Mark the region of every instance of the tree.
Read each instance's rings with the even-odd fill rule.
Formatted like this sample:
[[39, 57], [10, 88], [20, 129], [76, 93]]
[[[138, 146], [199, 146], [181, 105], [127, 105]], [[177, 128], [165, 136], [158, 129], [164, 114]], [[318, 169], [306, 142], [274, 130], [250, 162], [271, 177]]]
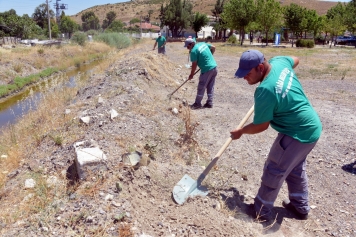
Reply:
[[131, 25], [137, 23], [141, 22], [140, 21], [138, 18], [134, 18], [130, 20], [129, 23]]
[[153, 10], [149, 10], [148, 13], [149, 14], [145, 17], [144, 17], [146, 22], [150, 22], [151, 16], [152, 15], [154, 11]]
[[309, 32], [313, 32], [313, 38], [315, 39], [316, 36], [320, 28], [321, 23], [320, 20], [321, 20], [317, 14], [315, 10], [310, 10], [306, 9], [304, 13], [303, 25], [304, 31], [304, 35], [306, 39], [306, 33]]
[[346, 25], [348, 30], [354, 34], [355, 34], [356, 28], [356, 0], [353, 0], [346, 5], [345, 12], [344, 20], [345, 24]]
[[114, 21], [117, 15], [116, 14], [114, 11], [111, 11], [107, 13], [106, 17], [103, 21], [102, 28], [105, 29]]
[[342, 19], [345, 13], [345, 6], [339, 2], [338, 1], [337, 5], [334, 6], [328, 10], [326, 15], [328, 19], [331, 19], [337, 16], [341, 16]]
[[60, 24], [59, 28], [62, 33], [66, 33], [69, 34], [69, 38], [71, 38], [72, 34], [79, 29], [79, 25], [75, 22], [69, 17], [63, 14], [62, 13], [60, 20]]
[[98, 18], [93, 11], [87, 11], [89, 12], [85, 12], [81, 17], [82, 22], [82, 27], [84, 31], [88, 31], [88, 30], [92, 29], [96, 30], [100, 28], [99, 20]]
[[198, 38], [197, 32], [199, 32], [202, 28], [203, 27], [208, 24], [209, 20], [206, 14], [202, 14], [198, 12], [194, 14], [194, 21], [193, 19], [192, 24], [191, 26], [194, 31], [196, 35], [196, 38]]
[[121, 32], [123, 31], [124, 23], [119, 20], [116, 20], [114, 21], [110, 24], [106, 30], [106, 31], [113, 32]]
[[212, 12], [215, 19], [216, 24], [215, 24], [214, 28], [217, 33], [217, 37], [220, 38], [221, 38], [221, 32], [224, 31], [225, 33], [226, 29], [225, 24], [221, 18], [221, 14], [222, 14], [224, 8], [224, 4], [225, 0], [219, 1], [221, 0], [217, 0], [217, 1], [214, 7], [215, 8], [210, 11]]
[[256, 19], [257, 22], [261, 27], [266, 36], [266, 45], [268, 45], [268, 34], [272, 28], [276, 26], [280, 23], [282, 15], [282, 9], [279, 2], [277, 2], [274, 0], [257, 0], [257, 5], [258, 13]]
[[290, 29], [297, 38], [297, 40], [300, 33], [303, 29], [302, 22], [304, 18], [304, 8], [296, 4], [292, 3], [284, 8], [284, 18], [286, 26]]
[[342, 18], [341, 15], [335, 15], [333, 18], [327, 19], [326, 23], [325, 28], [326, 31], [330, 32], [331, 42], [330, 47], [331, 49], [331, 46], [334, 41], [334, 39], [337, 35], [345, 33], [346, 27], [342, 22]]
[[253, 22], [256, 18], [256, 5], [255, 5], [253, 0], [230, 0], [224, 7], [224, 11], [221, 16], [222, 18], [226, 23], [229, 28], [234, 29], [238, 29], [240, 30], [241, 44], [242, 46], [245, 37], [241, 37], [245, 35], [245, 32], [246, 28], [250, 22]]
[[26, 14], [25, 14], [21, 17], [17, 15], [15, 10], [11, 9], [11, 10], [0, 13], [0, 36], [9, 36], [23, 38], [29, 38], [34, 37], [38, 32], [39, 34], [38, 28], [35, 22]]
[[[32, 15], [33, 20], [43, 29], [48, 28], [48, 19], [47, 8], [47, 4], [43, 3], [44, 4], [40, 4], [37, 8], [36, 6], [34, 13]], [[54, 18], [55, 15], [53, 11], [51, 10], [49, 10], [49, 16], [50, 18]]]
[[182, 30], [188, 28], [188, 27], [191, 23], [192, 10], [193, 6], [192, 5], [189, 1], [183, 0], [183, 2], [180, 0], [170, 0], [170, 1], [166, 7], [161, 6], [160, 17], [161, 23], [161, 27], [164, 26], [168, 26], [168, 27], [171, 32], [173, 37], [177, 37], [181, 35]]

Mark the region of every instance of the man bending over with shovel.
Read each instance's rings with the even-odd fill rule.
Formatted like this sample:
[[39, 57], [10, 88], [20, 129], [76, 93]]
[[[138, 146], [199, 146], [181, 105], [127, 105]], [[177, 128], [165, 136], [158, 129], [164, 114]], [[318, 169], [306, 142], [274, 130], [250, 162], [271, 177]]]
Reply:
[[[199, 79], [196, 98], [194, 104], [190, 105], [191, 109], [209, 108], [213, 108], [213, 99], [214, 91], [215, 79], [217, 75], [217, 65], [213, 55], [215, 51], [215, 47], [212, 45], [204, 42], [196, 43], [194, 39], [190, 38], [186, 38], [184, 46], [190, 51], [190, 59], [192, 63], [191, 72], [188, 79], [192, 80], [198, 65], [201, 70], [201, 73]], [[207, 100], [203, 107], [202, 102], [205, 93], [205, 90], [207, 90]]]
[[264, 131], [270, 126], [276, 130], [278, 134], [271, 148], [264, 167], [261, 184], [257, 194], [254, 200], [254, 209], [258, 217], [263, 220], [270, 221], [274, 219], [271, 211], [280, 189], [285, 180], [288, 185], [289, 199], [284, 200], [282, 204], [285, 208], [294, 213], [298, 219], [307, 219], [310, 208], [308, 202], [308, 181], [306, 171], [306, 157], [315, 146], [321, 134], [322, 128], [320, 119], [307, 98], [299, 81], [293, 69], [298, 65], [299, 61], [298, 57], [278, 56], [266, 61], [263, 54], [257, 50], [248, 50], [241, 55], [239, 67], [235, 75], [240, 78], [244, 78], [250, 85], [260, 83], [254, 92], [255, 112], [253, 122], [239, 129], [230, 132], [233, 140], [238, 139], [244, 134], [256, 134]]

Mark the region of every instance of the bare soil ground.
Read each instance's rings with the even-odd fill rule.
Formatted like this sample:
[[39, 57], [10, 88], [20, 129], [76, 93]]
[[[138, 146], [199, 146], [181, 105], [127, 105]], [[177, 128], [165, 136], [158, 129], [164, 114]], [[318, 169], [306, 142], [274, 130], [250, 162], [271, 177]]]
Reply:
[[[185, 173], [196, 179], [220, 148], [253, 104], [254, 87], [233, 76], [238, 64], [239, 55], [248, 48], [218, 44], [215, 56], [219, 70], [215, 90], [215, 103], [213, 108], [190, 111], [185, 104], [194, 102], [198, 77], [181, 88], [169, 100], [167, 96], [186, 80], [190, 70], [185, 68], [188, 54], [182, 43], [172, 43], [167, 46], [167, 56], [157, 55], [156, 51], [152, 51], [153, 41], [135, 47], [123, 57], [118, 58], [103, 74], [93, 74], [85, 87], [78, 90], [76, 101], [69, 106], [74, 122], [83, 114], [91, 116], [92, 122], [87, 126], [75, 123], [81, 132], [78, 141], [95, 140], [108, 157], [108, 171], [93, 174], [85, 181], [75, 183], [71, 172], [75, 157], [73, 141], [68, 137], [61, 146], [56, 146], [52, 139], [43, 139], [35, 152], [24, 157], [21, 167], [10, 175], [1, 193], [0, 234], [4, 236], [188, 236], [356, 236], [356, 202], [355, 193], [356, 179], [355, 134], [356, 124], [355, 99], [356, 87], [354, 74], [356, 53], [354, 49], [319, 48], [315, 49], [287, 49], [261, 48], [267, 58], [277, 55], [292, 54], [300, 58], [300, 64], [296, 70], [307, 95], [321, 118], [323, 125], [323, 133], [317, 145], [308, 158], [308, 168], [311, 212], [309, 220], [301, 221], [282, 207], [280, 202], [289, 195], [284, 185], [275, 204], [276, 220], [270, 227], [251, 217], [246, 208], [253, 200], [259, 186], [263, 165], [271, 145], [277, 134], [271, 127], [265, 133], [244, 136], [239, 140], [232, 142], [204, 182], [209, 187], [210, 195], [187, 200], [183, 205], [177, 205], [172, 198], [172, 189]], [[136, 150], [144, 155], [140, 168], [126, 167], [122, 161], [123, 155]], [[33, 189], [24, 189], [24, 179], [33, 177], [39, 184]], [[119, 117], [111, 120], [108, 113], [112, 109], [119, 111]], [[56, 177], [57, 182], [50, 186], [44, 181], [49, 177]], [[173, 107], [180, 111], [176, 116], [172, 111]], [[105, 102], [98, 104], [99, 94]]]

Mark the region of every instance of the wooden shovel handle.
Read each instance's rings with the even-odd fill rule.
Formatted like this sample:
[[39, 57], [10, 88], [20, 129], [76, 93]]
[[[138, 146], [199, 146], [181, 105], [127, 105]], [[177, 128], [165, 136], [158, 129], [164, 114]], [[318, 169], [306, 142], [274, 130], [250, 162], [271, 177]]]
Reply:
[[[169, 93], [169, 97], [170, 97], [179, 89], [187, 82], [189, 81], [189, 78], [181, 84], [177, 89], [170, 94]], [[199, 68], [194, 74], [194, 75], [198, 73], [200, 70]]]
[[[230, 136], [226, 141], [224, 145], [223, 145], [215, 156], [214, 158], [203, 172], [199, 177], [198, 179], [198, 183], [201, 183], [205, 177], [215, 165], [218, 160], [223, 153], [229, 145], [231, 143], [232, 139]], [[249, 118], [254, 111], [254, 105], [253, 105], [245, 116], [237, 127], [236, 129], [242, 128], [243, 126]]]

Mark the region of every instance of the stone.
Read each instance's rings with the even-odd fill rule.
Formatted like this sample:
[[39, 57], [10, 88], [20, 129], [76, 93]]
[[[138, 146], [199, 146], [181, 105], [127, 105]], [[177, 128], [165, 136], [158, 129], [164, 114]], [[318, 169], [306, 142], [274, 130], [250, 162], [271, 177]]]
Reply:
[[28, 189], [33, 189], [36, 185], [36, 184], [35, 180], [31, 179], [26, 179], [25, 182], [25, 188]]
[[111, 120], [112, 120], [118, 116], [119, 115], [117, 111], [113, 109], [111, 109], [110, 114], [110, 116]]
[[128, 153], [124, 154], [122, 157], [123, 161], [126, 165], [135, 166], [141, 161], [142, 157], [142, 153], [135, 151], [136, 152]]
[[88, 125], [90, 122], [90, 117], [88, 116], [84, 116], [86, 117], [81, 117], [80, 120], [80, 122]]
[[[74, 144], [76, 154], [76, 158], [75, 161], [79, 179], [85, 179], [88, 171], [92, 173], [94, 173], [100, 170], [107, 170], [106, 161], [107, 161], [107, 157], [104, 153], [99, 147], [95, 146], [95, 142], [93, 141], [89, 141], [91, 142], [79, 142]], [[91, 146], [89, 147], [84, 147], [86, 146]]]

